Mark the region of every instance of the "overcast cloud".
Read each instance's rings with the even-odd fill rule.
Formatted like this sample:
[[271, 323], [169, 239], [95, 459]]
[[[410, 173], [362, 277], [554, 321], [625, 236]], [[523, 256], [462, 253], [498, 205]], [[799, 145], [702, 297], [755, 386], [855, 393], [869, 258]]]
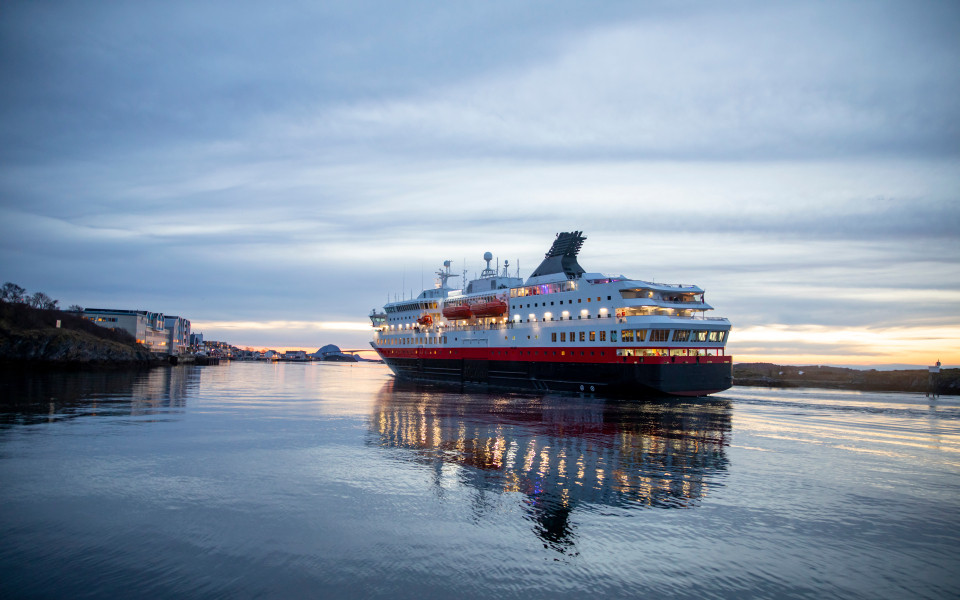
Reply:
[[529, 274], [560, 230], [582, 229], [589, 236], [580, 258], [586, 269], [702, 285], [719, 313], [734, 320], [730, 351], [752, 359], [833, 363], [926, 362], [941, 356], [958, 363], [960, 288], [960, 5], [948, 2], [716, 3], [638, 2], [331, 3], [181, 2], [89, 3], [12, 1], [0, 11], [0, 279], [50, 294], [66, 305], [148, 309], [186, 316], [209, 337], [244, 345], [361, 347], [371, 335], [361, 327], [369, 310], [396, 294], [416, 292], [445, 258], [476, 272], [487, 249]]

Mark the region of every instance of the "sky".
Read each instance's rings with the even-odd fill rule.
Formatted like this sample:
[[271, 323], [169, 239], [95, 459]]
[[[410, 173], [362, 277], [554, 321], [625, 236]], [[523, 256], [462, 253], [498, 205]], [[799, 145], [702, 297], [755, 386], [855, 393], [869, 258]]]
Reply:
[[587, 270], [703, 287], [708, 302], [734, 325], [727, 349], [737, 362], [866, 365], [960, 363], [960, 2], [657, 2], [388, 2], [43, 2], [7, 0], [0, 9], [0, 279], [48, 294], [66, 306], [152, 310], [187, 318], [207, 338], [258, 348], [369, 347], [371, 309], [429, 286], [444, 259], [477, 274], [486, 250], [530, 275], [559, 231], [582, 230], [587, 237], [578, 262]]

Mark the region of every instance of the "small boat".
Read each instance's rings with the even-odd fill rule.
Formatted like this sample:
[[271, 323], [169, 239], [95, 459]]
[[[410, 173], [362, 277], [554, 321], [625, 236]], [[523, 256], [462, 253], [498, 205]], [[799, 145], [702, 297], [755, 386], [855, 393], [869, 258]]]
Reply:
[[475, 316], [480, 317], [495, 317], [503, 315], [507, 312], [507, 304], [501, 300], [497, 299], [493, 299], [491, 300], [470, 305], [470, 309]]
[[467, 305], [451, 305], [443, 308], [442, 313], [445, 318], [449, 320], [456, 320], [469, 319], [473, 314], [470, 307]]
[[424, 314], [417, 319], [417, 322], [419, 325], [428, 327], [432, 324], [433, 320], [432, 316], [429, 314]]

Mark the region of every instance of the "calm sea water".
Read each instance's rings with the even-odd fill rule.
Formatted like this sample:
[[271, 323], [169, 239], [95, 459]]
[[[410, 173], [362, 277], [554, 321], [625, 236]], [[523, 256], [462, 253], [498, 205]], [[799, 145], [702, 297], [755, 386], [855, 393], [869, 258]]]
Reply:
[[177, 367], [138, 373], [3, 373], [0, 411], [0, 596], [6, 598], [250, 598], [580, 598], [584, 597], [719, 598], [946, 598], [960, 596], [960, 404], [956, 398], [928, 399], [919, 395], [736, 388], [709, 400], [638, 403], [566, 396], [484, 394], [397, 385], [381, 365], [233, 363], [216, 367]]

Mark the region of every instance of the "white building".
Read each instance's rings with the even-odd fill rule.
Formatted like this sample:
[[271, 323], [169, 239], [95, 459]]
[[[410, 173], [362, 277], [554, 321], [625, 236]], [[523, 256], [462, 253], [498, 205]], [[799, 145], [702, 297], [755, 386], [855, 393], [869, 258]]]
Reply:
[[170, 354], [178, 355], [186, 353], [190, 344], [191, 336], [190, 325], [190, 321], [178, 316], [164, 316], [164, 326], [168, 333], [168, 337], [167, 341]]
[[[189, 321], [176, 317], [170, 317], [172, 324], [176, 331], [176, 335], [165, 327], [166, 317], [161, 313], [137, 310], [109, 309], [101, 309], [91, 308], [84, 310], [82, 316], [100, 326], [107, 328], [125, 331], [134, 337], [138, 343], [143, 344], [152, 352], [160, 354], [178, 354], [181, 340], [189, 339]], [[186, 338], [181, 334], [186, 327]]]

